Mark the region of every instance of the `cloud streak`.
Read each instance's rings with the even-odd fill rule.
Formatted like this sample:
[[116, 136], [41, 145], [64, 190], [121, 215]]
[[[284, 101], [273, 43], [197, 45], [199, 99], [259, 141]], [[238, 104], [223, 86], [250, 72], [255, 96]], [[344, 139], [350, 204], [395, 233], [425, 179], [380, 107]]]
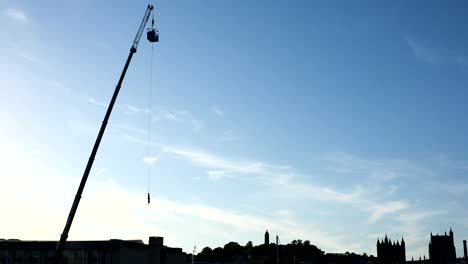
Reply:
[[5, 12], [8, 17], [16, 22], [25, 23], [29, 21], [29, 19], [25, 12], [19, 9], [7, 9]]
[[[272, 214], [242, 213], [238, 211], [215, 207], [199, 202], [176, 201], [155, 195], [149, 208], [139, 190], [121, 185], [110, 178], [96, 177], [105, 171], [99, 170], [90, 178], [70, 235], [70, 239], [102, 239], [119, 238], [126, 239], [133, 238], [144, 239], [151, 235], [163, 235], [168, 246], [180, 246], [189, 251], [195, 242], [208, 245], [214, 242], [221, 246], [228, 239], [234, 240], [249, 239], [252, 233], [261, 233], [267, 227], [281, 234], [286, 234], [281, 238], [287, 240], [303, 236], [320, 240], [320, 245], [329, 251], [345, 248], [345, 244], [340, 243], [340, 238], [325, 232], [310, 224], [305, 225], [299, 224], [290, 212], [284, 210], [276, 211]], [[41, 240], [56, 240], [66, 219], [64, 217], [68, 211], [78, 179], [66, 176], [60, 171], [54, 170], [44, 162], [17, 151], [12, 151], [7, 155], [0, 151], [0, 157], [9, 163], [0, 168], [0, 199], [12, 201], [0, 204], [0, 210], [13, 212], [1, 219], [0, 232], [3, 238], [36, 239]], [[30, 166], [22, 166], [19, 157], [27, 158]], [[186, 227], [186, 219], [191, 219], [190, 227]], [[226, 230], [237, 231], [229, 234], [223, 235]], [[51, 188], [51, 183], [56, 186], [61, 188]], [[242, 233], [247, 234], [247, 237], [238, 235]], [[102, 208], [107, 208], [104, 214]], [[34, 223], [28, 220], [34, 218]], [[20, 193], [15, 190], [24, 190]], [[65, 197], [57, 200], [56, 197]], [[47, 203], [47, 207], [41, 206]]]
[[391, 214], [408, 208], [408, 206], [407, 202], [403, 201], [391, 201], [382, 204], [376, 205], [374, 205], [368, 209], [373, 212], [372, 213], [369, 219], [370, 224], [375, 222], [382, 217], [387, 214]]
[[222, 111], [220, 107], [215, 105], [215, 106], [212, 107], [212, 110], [215, 115], [221, 118], [225, 117], [223, 116], [225, 115], [223, 109]]
[[159, 158], [155, 156], [149, 156], [144, 158], [143, 157], [143, 162], [147, 164], [151, 165], [155, 163], [159, 160]]
[[220, 137], [219, 136], [219, 141], [226, 142], [232, 141], [236, 141], [240, 139], [233, 131], [234, 130], [229, 129], [229, 130], [224, 131]]
[[[203, 127], [203, 121], [195, 117], [190, 111], [184, 110], [171, 110], [157, 109], [152, 111], [152, 121], [155, 122], [167, 121], [172, 122], [189, 125], [194, 132], [199, 132]], [[125, 103], [115, 106], [126, 115], [144, 114], [148, 115], [149, 109], [141, 108], [132, 104]], [[106, 107], [109, 105], [99, 100], [89, 97], [85, 99], [87, 102], [100, 107]]]
[[102, 102], [100, 102], [95, 99], [91, 97], [89, 97], [88, 99], [87, 97], [87, 102], [88, 102], [94, 105], [101, 107], [107, 107], [108, 105]]
[[319, 201], [337, 202], [355, 206], [364, 210], [370, 212], [369, 222], [375, 222], [383, 217], [384, 215], [393, 214], [409, 207], [406, 201], [391, 201], [378, 203], [365, 198], [365, 192], [360, 185], [356, 185], [351, 192], [342, 192], [329, 187], [312, 184], [308, 182], [299, 181], [295, 176], [294, 169], [288, 166], [277, 166], [262, 162], [256, 161], [232, 161], [206, 152], [181, 149], [182, 148], [165, 147], [164, 152], [172, 154], [189, 161], [195, 165], [206, 168], [206, 172], [210, 179], [214, 180], [229, 179], [235, 179], [244, 175], [250, 175], [249, 179], [256, 178], [263, 184], [269, 186], [276, 186], [288, 194], [295, 196], [300, 196]]
[[186, 110], [164, 110], [160, 109], [155, 111], [155, 113], [153, 113], [153, 117], [154, 115], [153, 121], [171, 121], [183, 124], [187, 124], [191, 126], [193, 131], [195, 132], [199, 132], [203, 127], [203, 121], [197, 118], [190, 112]]
[[411, 38], [407, 37], [405, 39], [406, 43], [416, 57], [421, 60], [427, 63], [432, 64], [438, 63], [440, 59], [438, 54], [436, 51], [425, 46]]
[[468, 59], [463, 52], [449, 50], [441, 48], [434, 47], [434, 45], [427, 44], [420, 41], [412, 37], [405, 37], [404, 40], [406, 44], [416, 58], [425, 63], [434, 65], [444, 63], [453, 64], [458, 66], [462, 69], [466, 69], [468, 66]]

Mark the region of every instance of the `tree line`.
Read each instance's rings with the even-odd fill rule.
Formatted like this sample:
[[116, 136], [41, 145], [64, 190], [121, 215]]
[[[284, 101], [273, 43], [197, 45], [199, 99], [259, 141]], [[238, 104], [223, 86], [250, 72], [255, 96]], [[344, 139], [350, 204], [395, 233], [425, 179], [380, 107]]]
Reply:
[[[332, 262], [337, 263], [361, 263], [363, 264], [376, 262], [374, 256], [360, 255], [347, 252], [343, 254], [327, 254], [316, 246], [311, 244], [309, 240], [302, 241], [300, 238], [285, 245], [277, 245], [273, 243], [266, 245], [265, 244], [254, 246], [250, 240], [243, 246], [236, 242], [230, 242], [222, 247], [218, 247], [213, 249], [209, 247], [204, 247], [195, 257], [195, 263], [252, 263], [275, 264], [277, 259], [277, 254], [280, 263], [315, 263], [319, 264]], [[190, 253], [187, 260], [191, 261], [192, 256]]]

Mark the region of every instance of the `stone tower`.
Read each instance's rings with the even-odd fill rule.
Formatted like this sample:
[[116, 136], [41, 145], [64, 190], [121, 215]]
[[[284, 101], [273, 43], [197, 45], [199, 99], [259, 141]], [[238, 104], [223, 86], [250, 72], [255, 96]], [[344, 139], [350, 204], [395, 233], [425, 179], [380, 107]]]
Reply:
[[264, 236], [264, 244], [268, 246], [270, 244], [269, 241], [269, 234], [267, 229]]

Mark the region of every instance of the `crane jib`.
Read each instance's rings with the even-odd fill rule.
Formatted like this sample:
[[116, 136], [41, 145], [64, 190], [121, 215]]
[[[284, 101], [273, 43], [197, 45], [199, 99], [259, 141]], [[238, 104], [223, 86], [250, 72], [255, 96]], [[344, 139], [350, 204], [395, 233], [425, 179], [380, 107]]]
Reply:
[[136, 53], [138, 45], [141, 38], [141, 36], [148, 21], [152, 10], [153, 10], [153, 6], [152, 5], [148, 5], [147, 9], [141, 23], [134, 40], [131, 50]]

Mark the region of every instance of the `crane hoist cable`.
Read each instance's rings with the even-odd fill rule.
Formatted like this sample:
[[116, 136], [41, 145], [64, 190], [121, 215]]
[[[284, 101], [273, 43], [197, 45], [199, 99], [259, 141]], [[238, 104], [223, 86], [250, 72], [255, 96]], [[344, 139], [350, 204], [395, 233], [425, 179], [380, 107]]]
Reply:
[[148, 118], [147, 139], [147, 194], [148, 206], [150, 203], [150, 188], [151, 168], [152, 159], [151, 154], [151, 133], [152, 111], [152, 97], [153, 75], [153, 63], [154, 51], [153, 44], [151, 44], [151, 52], [150, 73], [149, 98], [148, 101]]
[[[153, 72], [154, 50], [154, 44], [155, 43], [151, 42], [151, 46], [150, 69], [150, 79], [149, 88], [148, 111], [148, 119], [147, 142], [147, 202], [149, 207], [151, 201], [150, 192], [151, 165], [152, 161], [151, 152], [151, 125], [152, 119], [151, 115], [152, 111], [152, 98], [153, 76]], [[152, 14], [152, 25], [151, 30], [155, 30], [154, 23], [154, 11]]]

